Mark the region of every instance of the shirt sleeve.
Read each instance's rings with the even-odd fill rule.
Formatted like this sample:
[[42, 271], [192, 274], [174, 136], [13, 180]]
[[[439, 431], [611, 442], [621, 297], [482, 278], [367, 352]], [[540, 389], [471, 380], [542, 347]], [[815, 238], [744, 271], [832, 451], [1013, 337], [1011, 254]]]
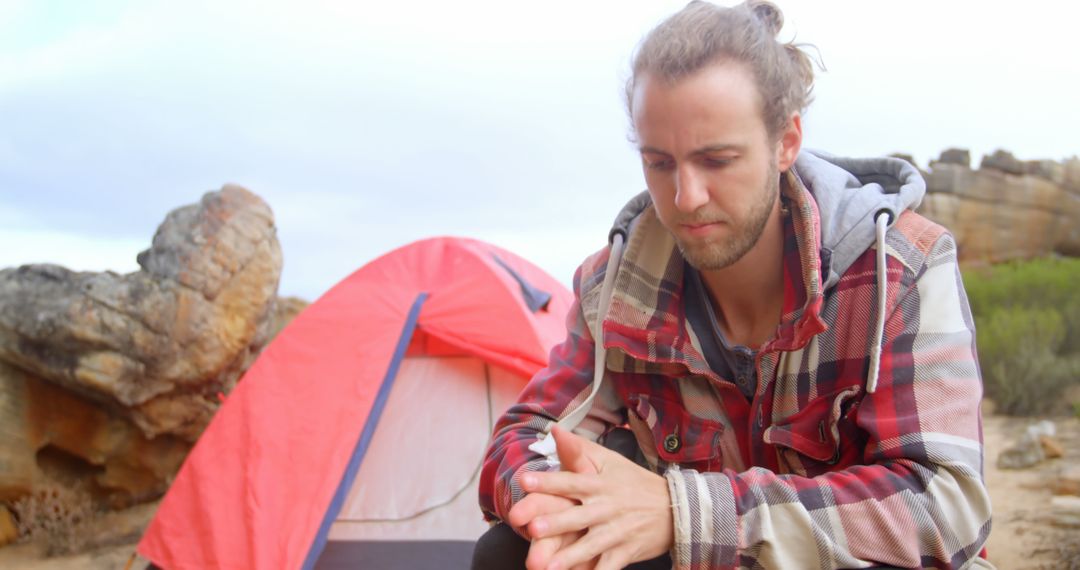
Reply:
[[[547, 431], [553, 422], [575, 410], [590, 394], [594, 375], [594, 342], [581, 304], [582, 276], [588, 275], [586, 289], [603, 280], [603, 266], [598, 272], [590, 268], [608, 259], [605, 249], [590, 258], [575, 272], [574, 283], [575, 298], [567, 317], [567, 338], [550, 352], [548, 366], [530, 380], [516, 402], [497, 420], [481, 472], [479, 487], [480, 505], [487, 520], [504, 520], [512, 507], [525, 495], [519, 484], [521, 474], [530, 471], [551, 471], [559, 468], [542, 456], [528, 449], [540, 433]], [[610, 383], [604, 382], [604, 386], [594, 399], [590, 410], [580, 424], [571, 431], [594, 442], [611, 427], [623, 423], [625, 413], [610, 387]]]
[[960, 278], [952, 236], [944, 233], [929, 249], [926, 262], [888, 317], [878, 388], [860, 401], [856, 424], [869, 435], [862, 464], [814, 477], [780, 475], [763, 468], [707, 473], [671, 468], [665, 474], [674, 503], [675, 541], [673, 552], [676, 568], [725, 568], [748, 567], [783, 568], [838, 568], [883, 565], [907, 568], [959, 568], [974, 565], [990, 531], [991, 504], [982, 479], [983, 459], [980, 407], [982, 390], [975, 353], [974, 327]]

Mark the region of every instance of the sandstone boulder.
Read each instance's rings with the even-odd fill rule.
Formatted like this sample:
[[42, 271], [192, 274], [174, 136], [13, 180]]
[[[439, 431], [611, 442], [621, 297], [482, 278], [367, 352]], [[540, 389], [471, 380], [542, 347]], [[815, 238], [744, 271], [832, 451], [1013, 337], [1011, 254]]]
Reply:
[[13, 542], [18, 538], [18, 533], [15, 521], [10, 511], [4, 506], [0, 504], [0, 546], [4, 546]]
[[270, 339], [277, 336], [278, 333], [307, 307], [309, 303], [302, 299], [295, 297], [279, 297], [276, 302], [273, 317], [272, 315], [270, 330]]
[[950, 148], [943, 151], [940, 155], [938, 162], [942, 163], [959, 165], [970, 169], [971, 162], [970, 151], [966, 149]]
[[[0, 364], [0, 397], [21, 404], [17, 412], [21, 422], [4, 422], [21, 428], [21, 439], [0, 444], [0, 457], [11, 459], [10, 463], [20, 466], [18, 480], [36, 483], [44, 476], [70, 484], [89, 482], [95, 495], [116, 507], [159, 497], [167, 488], [167, 483], [179, 468], [191, 446], [190, 442], [171, 434], [149, 438], [126, 417], [59, 386], [9, 366]], [[23, 487], [0, 485], [0, 496], [22, 495], [30, 491], [33, 485]]]
[[1025, 167], [1024, 163], [1017, 159], [1011, 152], [999, 149], [995, 151], [990, 155], [984, 155], [980, 164], [980, 169], [993, 169], [1010, 174], [1019, 175], [1025, 174]]
[[0, 359], [130, 417], [147, 437], [169, 434], [194, 442], [218, 406], [218, 394], [229, 390], [269, 337], [282, 261], [271, 210], [260, 198], [239, 186], [230, 185], [205, 195], [200, 203], [171, 211], [154, 236], [152, 247], [137, 256], [141, 270], [128, 274], [74, 272], [55, 265], [32, 265], [0, 271]]
[[1070, 191], [1080, 193], [1080, 157], [1074, 156], [1067, 159], [1062, 162], [1063, 172], [1063, 185]]
[[[1080, 254], [1080, 202], [1080, 195], [1041, 175], [1013, 175], [996, 168], [974, 170], [958, 164], [936, 161], [926, 175], [928, 193], [918, 211], [949, 229], [957, 239], [961, 264], [1002, 262], [1015, 259], [1026, 259], [1057, 253], [1064, 255]], [[1042, 165], [1052, 178], [1056, 176], [1053, 167]]]
[[0, 501], [10, 503], [41, 492], [43, 481], [86, 490], [96, 502], [116, 508], [160, 497], [219, 404], [221, 393], [228, 393], [268, 340], [307, 304], [298, 299], [277, 300], [276, 293], [282, 262], [271, 210], [259, 197], [240, 187], [231, 185], [205, 195], [199, 203], [173, 210], [159, 227], [150, 248], [137, 256], [141, 269], [129, 274], [76, 272], [54, 265], [31, 265], [0, 271]]
[[1026, 174], [1048, 180], [1058, 185], [1063, 185], [1065, 172], [1064, 165], [1055, 161], [1043, 159], [1044, 160], [1033, 160], [1025, 161], [1024, 164]]

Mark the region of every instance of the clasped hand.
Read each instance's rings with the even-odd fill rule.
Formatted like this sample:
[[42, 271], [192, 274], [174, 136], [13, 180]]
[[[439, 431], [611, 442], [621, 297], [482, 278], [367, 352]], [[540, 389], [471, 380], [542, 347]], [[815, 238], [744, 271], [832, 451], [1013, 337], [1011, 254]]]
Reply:
[[523, 528], [532, 541], [526, 563], [528, 570], [560, 570], [584, 568], [619, 569], [634, 562], [653, 558], [669, 550], [673, 542], [673, 524], [670, 495], [664, 478], [637, 465], [619, 454], [555, 426], [552, 430], [562, 468], [560, 472], [528, 472], [521, 476], [521, 486], [529, 494], [511, 509], [507, 522], [517, 528]]

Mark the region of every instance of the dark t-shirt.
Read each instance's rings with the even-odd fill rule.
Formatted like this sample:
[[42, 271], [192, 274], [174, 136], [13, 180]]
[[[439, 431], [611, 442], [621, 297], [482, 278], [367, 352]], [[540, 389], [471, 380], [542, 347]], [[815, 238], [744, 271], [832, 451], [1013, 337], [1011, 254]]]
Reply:
[[732, 382], [744, 395], [748, 400], [752, 400], [757, 386], [757, 379], [754, 350], [742, 345], [730, 345], [718, 326], [717, 312], [707, 292], [699, 272], [688, 263], [684, 262], [684, 298], [686, 317], [700, 341], [702, 350], [710, 368], [726, 381]]

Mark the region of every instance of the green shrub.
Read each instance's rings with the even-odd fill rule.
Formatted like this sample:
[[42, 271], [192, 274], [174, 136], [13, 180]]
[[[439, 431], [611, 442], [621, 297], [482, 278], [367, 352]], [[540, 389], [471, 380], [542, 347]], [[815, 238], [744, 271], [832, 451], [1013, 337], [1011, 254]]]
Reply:
[[999, 410], [1005, 413], [1019, 415], [1031, 415], [1046, 412], [1058, 405], [1065, 389], [1072, 381], [1074, 369], [1072, 359], [1061, 356], [1059, 352], [1065, 336], [1064, 318], [1054, 309], [1032, 309], [1013, 307], [993, 310], [988, 317], [976, 317], [979, 356], [986, 391], [994, 400]]
[[1063, 393], [1080, 376], [1080, 297], [1075, 289], [1080, 282], [1080, 260], [1049, 258], [1023, 262], [1017, 262], [966, 272], [964, 280], [976, 325], [979, 356], [986, 392], [995, 402], [998, 410], [1011, 414], [1024, 415], [1039, 414], [1063, 409]]
[[1068, 258], [1043, 258], [1021, 262], [1013, 262], [964, 272], [964, 283], [973, 312], [977, 316], [988, 316], [990, 312], [1003, 308], [1020, 307], [1033, 309], [1052, 308], [1059, 312], [1064, 319], [1065, 333], [1062, 349], [1064, 353], [1080, 353], [1080, 294], [1077, 289], [1080, 285], [1080, 259]]

